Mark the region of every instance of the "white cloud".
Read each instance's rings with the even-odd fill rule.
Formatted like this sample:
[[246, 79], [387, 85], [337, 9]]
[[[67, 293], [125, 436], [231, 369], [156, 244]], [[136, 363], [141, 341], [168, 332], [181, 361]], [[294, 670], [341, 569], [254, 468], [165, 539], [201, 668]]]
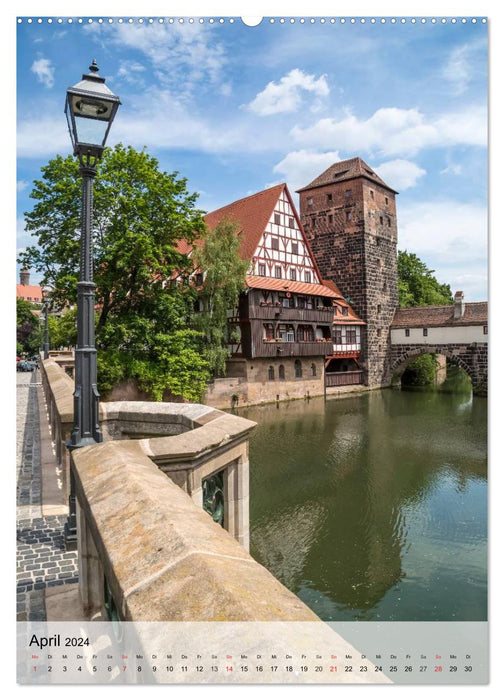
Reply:
[[304, 150], [289, 152], [281, 161], [274, 166], [273, 172], [283, 174], [291, 190], [293, 191], [308, 184], [318, 175], [334, 163], [341, 160], [339, 153], [335, 151], [321, 153]]
[[452, 94], [456, 95], [460, 95], [467, 91], [470, 83], [476, 73], [480, 68], [479, 58], [484, 62], [486, 58], [486, 48], [487, 46], [486, 39], [483, 41], [479, 40], [472, 43], [467, 43], [454, 48], [451, 52], [446, 63], [442, 68], [441, 73], [442, 77], [451, 84]]
[[158, 77], [167, 85], [176, 85], [178, 94], [191, 91], [196, 84], [208, 83], [213, 86], [222, 80], [223, 69], [227, 61], [222, 43], [216, 41], [210, 25], [190, 24], [186, 22], [170, 24], [115, 24], [107, 26], [95, 24], [87, 25], [84, 29], [99, 42], [106, 37], [106, 41], [122, 47], [140, 51], [151, 61]]
[[[320, 98], [329, 95], [329, 90], [325, 74], [316, 79], [314, 75], [310, 75], [299, 69], [293, 69], [286, 75], [282, 77], [278, 83], [272, 81], [247, 105], [248, 109], [261, 116], [295, 111], [302, 103], [302, 92], [309, 92]], [[320, 102], [316, 102], [316, 108], [320, 109]]]
[[413, 155], [425, 148], [459, 145], [486, 146], [487, 140], [487, 115], [484, 107], [474, 106], [455, 113], [448, 113], [429, 118], [417, 109], [383, 108], [376, 111], [370, 118], [360, 120], [352, 114], [347, 114], [343, 119], [323, 118], [309, 128], [294, 127], [291, 132], [294, 139], [304, 147], [321, 148], [336, 148], [350, 152], [377, 151], [385, 155]]
[[39, 82], [46, 86], [46, 87], [51, 88], [54, 86], [54, 68], [51, 63], [49, 59], [43, 58], [39, 58], [33, 62], [31, 67], [31, 71], [35, 74]]
[[383, 180], [392, 188], [400, 192], [415, 186], [419, 178], [426, 174], [426, 171], [411, 161], [400, 159], [385, 162], [380, 165], [375, 167], [376, 171]]
[[458, 176], [462, 173], [462, 166], [458, 164], [451, 164], [439, 172], [441, 175], [450, 174]]
[[399, 235], [398, 249], [405, 249], [418, 255], [430, 269], [434, 269], [436, 278], [441, 282], [450, 284], [451, 288], [461, 289], [465, 292], [467, 300], [477, 301], [486, 299], [487, 259], [487, 211], [485, 205], [449, 200], [442, 201], [425, 201], [399, 207], [398, 213]]
[[145, 84], [141, 75], [146, 69], [142, 64], [135, 61], [122, 60], [119, 69], [117, 73], [117, 77], [128, 83], [142, 85]]
[[22, 180], [18, 180], [16, 184], [16, 188], [17, 192], [21, 192], [27, 189], [30, 184], [28, 181]]
[[20, 122], [17, 128], [17, 157], [34, 158], [52, 156], [58, 153], [65, 155], [71, 152], [71, 143], [64, 115], [59, 112], [41, 119], [36, 117]]

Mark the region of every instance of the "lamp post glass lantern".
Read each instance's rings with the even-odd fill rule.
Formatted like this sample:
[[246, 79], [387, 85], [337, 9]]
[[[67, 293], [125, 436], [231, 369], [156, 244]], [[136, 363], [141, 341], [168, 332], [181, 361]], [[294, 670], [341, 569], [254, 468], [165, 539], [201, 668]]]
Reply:
[[95, 160], [100, 158], [104, 149], [110, 128], [120, 103], [119, 97], [113, 94], [105, 84], [105, 78], [98, 75], [98, 67], [94, 59], [88, 73], [82, 75], [82, 80], [73, 87], [68, 88], [65, 109], [69, 131], [75, 155], [77, 155], [82, 165], [85, 159], [89, 165], [91, 158]]
[[[93, 181], [96, 175], [96, 166], [103, 153], [110, 128], [121, 101], [105, 84], [105, 78], [98, 75], [98, 67], [94, 59], [88, 73], [82, 75], [82, 80], [67, 90], [65, 110], [74, 155], [79, 158], [82, 181], [82, 210], [79, 281], [77, 285], [77, 343], [75, 359], [74, 425], [69, 444], [70, 449], [101, 442], [102, 434], [99, 425], [99, 396], [97, 388], [97, 370], [94, 325], [94, 311], [95, 289], [93, 278], [92, 245], [92, 225]], [[76, 542], [75, 494], [72, 472], [70, 478], [70, 512], [66, 530], [67, 545]]]

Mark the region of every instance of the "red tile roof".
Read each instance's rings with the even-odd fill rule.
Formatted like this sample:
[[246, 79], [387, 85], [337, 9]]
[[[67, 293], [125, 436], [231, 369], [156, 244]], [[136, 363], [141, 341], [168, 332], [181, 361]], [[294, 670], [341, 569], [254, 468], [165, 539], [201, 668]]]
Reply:
[[246, 275], [246, 285], [250, 288], [278, 291], [320, 296], [334, 299], [339, 298], [337, 294], [327, 286], [323, 285], [305, 283], [282, 279], [267, 277]]
[[364, 177], [397, 194], [397, 192], [391, 188], [359, 157], [353, 158], [338, 162], [332, 165], [310, 183], [296, 192], [300, 192], [317, 187], [323, 186], [337, 182], [351, 180], [360, 177]]
[[43, 299], [42, 287], [39, 285], [30, 285], [16, 284], [16, 297], [33, 302], [42, 303]]
[[479, 325], [488, 323], [488, 302], [467, 302], [465, 305], [465, 311], [463, 316], [458, 319], [454, 319], [454, 305], [439, 306], [417, 307], [397, 309], [391, 327], [395, 328], [458, 325]]
[[223, 219], [238, 222], [239, 228], [238, 234], [241, 240], [241, 247], [240, 251], [243, 259], [250, 259], [253, 255], [265, 230], [276, 204], [286, 185], [281, 184], [236, 201], [209, 213], [205, 217], [205, 221], [209, 229], [214, 229]]

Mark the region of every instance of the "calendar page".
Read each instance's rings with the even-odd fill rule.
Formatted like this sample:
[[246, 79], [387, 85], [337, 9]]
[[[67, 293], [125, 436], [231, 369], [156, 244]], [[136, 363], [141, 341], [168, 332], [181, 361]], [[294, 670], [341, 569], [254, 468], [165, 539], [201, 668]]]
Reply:
[[17, 683], [23, 686], [69, 685], [260, 684], [484, 685], [489, 682], [487, 571], [487, 411], [488, 365], [487, 220], [487, 17], [478, 16], [357, 15], [185, 16], [143, 15], [140, 5], [134, 15], [24, 15], [17, 16], [17, 264], [16, 273]]

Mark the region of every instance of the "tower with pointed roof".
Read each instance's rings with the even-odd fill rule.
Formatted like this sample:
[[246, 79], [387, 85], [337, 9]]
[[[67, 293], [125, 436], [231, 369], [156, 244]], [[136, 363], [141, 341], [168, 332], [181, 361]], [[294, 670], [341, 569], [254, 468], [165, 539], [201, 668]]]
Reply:
[[361, 363], [366, 373], [366, 383], [370, 386], [379, 386], [384, 383], [387, 354], [389, 350], [389, 329], [398, 304], [396, 191], [391, 188], [360, 158], [356, 157], [333, 164], [306, 186], [299, 190], [301, 221], [320, 270], [324, 278], [334, 282], [357, 313], [367, 324], [363, 330]]

